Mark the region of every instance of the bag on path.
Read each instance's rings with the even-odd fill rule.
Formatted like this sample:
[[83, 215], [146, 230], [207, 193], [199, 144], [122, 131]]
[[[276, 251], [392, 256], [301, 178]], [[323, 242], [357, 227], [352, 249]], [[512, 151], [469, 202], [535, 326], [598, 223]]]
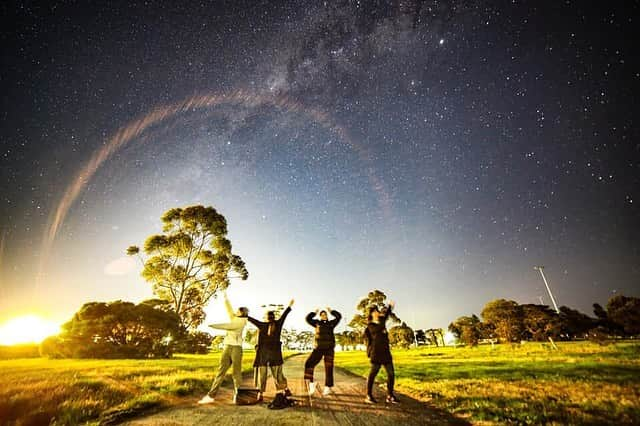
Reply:
[[296, 402], [294, 399], [287, 398], [283, 393], [277, 393], [275, 397], [272, 401], [268, 406], [269, 409], [281, 409], [294, 406]]
[[241, 387], [237, 389], [235, 397], [235, 405], [253, 405], [259, 403], [259, 398], [260, 390], [256, 388], [247, 388]]

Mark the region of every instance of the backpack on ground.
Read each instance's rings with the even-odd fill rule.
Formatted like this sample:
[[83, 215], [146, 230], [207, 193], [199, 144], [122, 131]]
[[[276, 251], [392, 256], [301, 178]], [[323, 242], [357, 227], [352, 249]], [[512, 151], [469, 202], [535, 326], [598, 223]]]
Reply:
[[296, 401], [293, 399], [288, 398], [282, 393], [277, 393], [275, 397], [268, 405], [268, 409], [281, 409], [294, 406]]

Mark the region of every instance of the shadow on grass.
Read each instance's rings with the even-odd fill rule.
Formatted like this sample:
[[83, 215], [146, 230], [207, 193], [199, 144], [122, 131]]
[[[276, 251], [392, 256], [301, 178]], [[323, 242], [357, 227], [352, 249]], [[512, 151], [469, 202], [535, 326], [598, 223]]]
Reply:
[[638, 410], [626, 407], [619, 407], [611, 405], [603, 406], [586, 406], [568, 404], [551, 397], [540, 400], [521, 398], [489, 397], [473, 397], [467, 398], [457, 397], [443, 402], [445, 406], [451, 407], [452, 411], [467, 415], [472, 415], [475, 420], [495, 422], [499, 424], [570, 424], [593, 425], [606, 425], [637, 424], [640, 417]]

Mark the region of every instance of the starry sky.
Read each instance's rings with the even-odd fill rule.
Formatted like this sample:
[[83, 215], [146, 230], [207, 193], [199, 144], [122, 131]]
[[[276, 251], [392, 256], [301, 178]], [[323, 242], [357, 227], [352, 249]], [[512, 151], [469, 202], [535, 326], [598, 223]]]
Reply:
[[[151, 297], [150, 287], [140, 278], [140, 265], [123, 255], [126, 248], [160, 231], [160, 215], [172, 206], [212, 205], [227, 217], [233, 249], [246, 261], [251, 278], [230, 288], [230, 298], [261, 316], [260, 304], [297, 301], [289, 325], [301, 328], [305, 312], [330, 305], [350, 318], [359, 299], [372, 289], [381, 289], [397, 302], [397, 314], [415, 328], [445, 327], [457, 316], [480, 312], [487, 301], [503, 297], [523, 303], [551, 303], [535, 265], [543, 265], [558, 303], [590, 313], [593, 302], [604, 304], [614, 293], [640, 297], [640, 134], [637, 123], [640, 65], [633, 40], [639, 16], [638, 2], [404, 1], [270, 1], [124, 2], [118, 6], [80, 2], [3, 2], [0, 8], [8, 25], [1, 29], [0, 190], [0, 320], [34, 311], [64, 322], [87, 300], [142, 300]], [[208, 320], [224, 318], [219, 299], [210, 304]], [[209, 100], [194, 107], [193, 99]]]

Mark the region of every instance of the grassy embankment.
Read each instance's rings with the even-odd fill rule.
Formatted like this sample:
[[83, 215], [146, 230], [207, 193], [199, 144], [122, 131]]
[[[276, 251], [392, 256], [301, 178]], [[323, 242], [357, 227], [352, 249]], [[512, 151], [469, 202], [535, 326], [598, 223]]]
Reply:
[[[219, 352], [206, 355], [178, 355], [168, 360], [50, 360], [42, 358], [16, 359], [0, 361], [0, 424], [34, 425], [47, 424], [53, 419], [55, 424], [74, 425], [89, 422], [107, 422], [131, 416], [148, 410], [174, 404], [184, 397], [191, 396], [195, 399], [203, 395], [209, 388], [219, 361]], [[246, 351], [243, 357], [243, 370], [250, 371], [254, 356], [254, 351]]]
[[[472, 348], [424, 348], [393, 351], [398, 390], [423, 400], [428, 400], [432, 405], [473, 421], [524, 424], [640, 424], [640, 343], [622, 343], [606, 346], [600, 346], [587, 342], [558, 344], [558, 351], [538, 343], [528, 343], [521, 346], [501, 345]], [[368, 361], [364, 352], [342, 352], [336, 354], [336, 365], [366, 378]], [[383, 369], [378, 380], [386, 379]]]

